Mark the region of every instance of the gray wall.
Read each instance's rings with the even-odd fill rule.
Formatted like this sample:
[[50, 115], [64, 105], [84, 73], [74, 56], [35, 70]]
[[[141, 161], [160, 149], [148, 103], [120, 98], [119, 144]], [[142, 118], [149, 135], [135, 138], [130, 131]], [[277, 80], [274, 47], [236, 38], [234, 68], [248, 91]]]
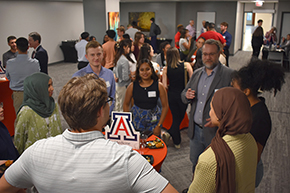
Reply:
[[102, 43], [103, 42], [103, 38], [105, 34], [106, 30], [106, 13], [105, 0], [83, 0], [84, 21], [85, 31], [86, 31], [90, 33], [90, 34], [95, 36], [98, 42]]
[[[174, 36], [177, 31], [176, 27], [178, 23], [179, 24], [188, 25], [190, 19], [196, 21], [197, 17], [197, 12], [202, 11], [207, 11], [216, 12], [216, 23], [219, 24], [224, 21], [229, 22], [229, 27], [228, 31], [232, 34], [234, 40], [236, 15], [237, 2], [161, 2], [157, 3], [153, 2], [141, 3], [130, 3], [120, 2], [120, 18], [121, 24], [126, 26], [128, 23], [128, 12], [139, 12], [154, 11], [156, 18], [156, 23], [160, 26], [162, 33], [157, 37], [163, 38], [167, 38], [174, 39]], [[233, 53], [234, 45], [234, 41], [232, 42], [230, 49], [230, 53]], [[225, 12], [225, 6], [227, 9]]]
[[[277, 26], [278, 34], [277, 32], [278, 37], [278, 41], [281, 37], [280, 36], [280, 32], [282, 28], [281, 24], [282, 20], [282, 12], [290, 12], [290, 1], [288, 0], [279, 0], [278, 11], [277, 22]], [[281, 34], [281, 36], [285, 36], [285, 34]], [[288, 32], [289, 34], [290, 32], [290, 31]]]
[[232, 43], [230, 47], [230, 54], [232, 54], [234, 49], [235, 30], [237, 6], [237, 2], [180, 2], [182, 3], [178, 3], [177, 10], [176, 9], [177, 20], [177, 24], [183, 24], [184, 26], [188, 25], [190, 19], [197, 20], [197, 12], [216, 12], [215, 21], [216, 25], [216, 29], [219, 33], [221, 31], [220, 30], [217, 26], [222, 22], [226, 22], [229, 24], [228, 31], [232, 36]]
[[[121, 25], [127, 26], [129, 22], [129, 12], [155, 12], [155, 22], [160, 26], [162, 33], [157, 37], [162, 38], [174, 39], [176, 24], [176, 4], [175, 2], [165, 3], [156, 3], [152, 2], [150, 3], [120, 3], [120, 21]], [[144, 33], [147, 35], [150, 33]], [[172, 40], [172, 46], [174, 43], [173, 42]]]

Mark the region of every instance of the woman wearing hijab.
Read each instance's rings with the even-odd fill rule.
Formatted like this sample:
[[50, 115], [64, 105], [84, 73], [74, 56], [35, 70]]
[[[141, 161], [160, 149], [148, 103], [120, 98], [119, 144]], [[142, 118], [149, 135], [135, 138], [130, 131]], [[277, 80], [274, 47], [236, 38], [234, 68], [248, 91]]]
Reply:
[[250, 133], [252, 121], [252, 116], [249, 102], [245, 94], [236, 88], [227, 87], [219, 90], [214, 94], [211, 104], [210, 117], [212, 126], [218, 126], [217, 132], [210, 145], [200, 156], [196, 167], [192, 184], [191, 184], [188, 192], [219, 192], [217, 193], [251, 192], [255, 192], [255, 178], [257, 162], [257, 146], [254, 138]]
[[58, 106], [52, 97], [53, 91], [52, 80], [47, 74], [41, 73], [35, 73], [32, 75], [27, 77], [24, 81], [24, 97], [23, 102], [17, 114], [14, 141], [16, 147], [20, 155], [21, 153], [31, 145], [35, 142], [40, 139], [47, 138], [51, 136], [55, 136], [62, 133], [61, 123], [60, 118]]

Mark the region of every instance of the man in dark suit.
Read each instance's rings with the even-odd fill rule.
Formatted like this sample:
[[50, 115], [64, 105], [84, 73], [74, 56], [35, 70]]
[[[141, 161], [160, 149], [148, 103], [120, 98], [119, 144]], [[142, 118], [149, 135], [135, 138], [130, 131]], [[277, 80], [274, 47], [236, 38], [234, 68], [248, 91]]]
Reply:
[[230, 86], [231, 80], [231, 74], [233, 70], [227, 67], [222, 65], [219, 61], [220, 49], [219, 44], [217, 40], [210, 39], [207, 40], [202, 48], [202, 59], [204, 66], [194, 71], [194, 73], [188, 83], [186, 87], [181, 94], [182, 101], [186, 104], [191, 104], [191, 107], [188, 130], [188, 135], [190, 139], [190, 159], [193, 164], [193, 173], [199, 156], [211, 142], [212, 138], [215, 136], [217, 129], [216, 127], [212, 127], [209, 114], [211, 100], [216, 90], [221, 89], [219, 88]]
[[40, 45], [41, 41], [41, 37], [39, 33], [35, 32], [31, 32], [29, 35], [28, 40], [29, 42], [29, 46], [35, 50], [32, 53], [31, 58], [35, 58], [39, 61], [40, 65], [40, 71], [44, 73], [48, 74], [48, 58], [47, 51]]

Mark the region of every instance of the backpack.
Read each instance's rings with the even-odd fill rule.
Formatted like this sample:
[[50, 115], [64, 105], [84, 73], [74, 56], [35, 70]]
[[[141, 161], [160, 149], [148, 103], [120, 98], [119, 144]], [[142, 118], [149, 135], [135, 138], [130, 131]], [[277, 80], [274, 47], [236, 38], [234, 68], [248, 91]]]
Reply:
[[155, 23], [156, 27], [155, 31], [154, 31], [156, 35], [160, 35], [161, 34], [161, 30], [159, 26], [156, 24]]

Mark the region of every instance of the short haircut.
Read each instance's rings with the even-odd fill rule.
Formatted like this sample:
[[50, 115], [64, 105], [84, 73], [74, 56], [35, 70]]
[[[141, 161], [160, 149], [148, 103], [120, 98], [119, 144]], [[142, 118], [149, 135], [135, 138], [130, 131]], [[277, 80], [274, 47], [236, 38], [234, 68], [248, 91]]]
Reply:
[[117, 29], [117, 30], [125, 33], [125, 28], [121, 26], [118, 28]]
[[105, 82], [101, 79], [99, 79], [94, 73], [88, 74], [82, 77], [75, 77], [68, 81], [65, 85], [60, 92], [58, 99], [58, 103], [63, 116], [66, 121], [71, 129], [78, 131], [91, 129], [93, 127], [97, 124], [98, 113], [102, 107], [106, 104], [107, 97], [107, 90]]
[[152, 17], [150, 20], [154, 23], [155, 22], [155, 18]]
[[228, 23], [227, 22], [223, 22], [219, 25], [222, 25], [228, 27]]
[[180, 29], [184, 27], [182, 26], [184, 25], [181, 24], [177, 25], [177, 27], [178, 31]]
[[213, 39], [210, 39], [206, 40], [203, 46], [207, 45], [205, 44], [212, 45], [216, 45], [218, 53], [220, 53], [221, 50], [219, 41]]
[[264, 20], [260, 19], [256, 22], [258, 23], [263, 22], [263, 21]]
[[95, 41], [91, 41], [87, 43], [86, 48], [86, 53], [87, 55], [87, 50], [90, 48], [96, 48], [101, 47], [102, 49], [102, 46], [99, 42]]
[[214, 29], [215, 27], [215, 23], [209, 23], [208, 25], [209, 29]]
[[11, 40], [18, 39], [14, 36], [10, 36], [8, 37], [7, 38], [7, 42], [8, 44]]
[[136, 21], [132, 21], [132, 26], [135, 27], [137, 26], [137, 22]]
[[89, 41], [93, 41], [94, 37], [96, 40], [96, 37], [94, 36], [90, 36]]
[[31, 37], [34, 41], [38, 40], [40, 45], [41, 41], [41, 37], [39, 33], [35, 32], [31, 32], [29, 35], [29, 37]]
[[123, 34], [123, 38], [125, 39], [129, 39], [130, 41], [130, 35], [128, 34]]
[[22, 37], [18, 38], [16, 41], [17, 49], [22, 52], [26, 52], [28, 49], [28, 40], [26, 38]]
[[84, 32], [81, 34], [81, 38], [84, 39], [88, 38], [90, 35], [88, 32]]
[[112, 39], [115, 38], [116, 34], [117, 33], [113, 30], [107, 30], [106, 33], [108, 36], [108, 37]]

